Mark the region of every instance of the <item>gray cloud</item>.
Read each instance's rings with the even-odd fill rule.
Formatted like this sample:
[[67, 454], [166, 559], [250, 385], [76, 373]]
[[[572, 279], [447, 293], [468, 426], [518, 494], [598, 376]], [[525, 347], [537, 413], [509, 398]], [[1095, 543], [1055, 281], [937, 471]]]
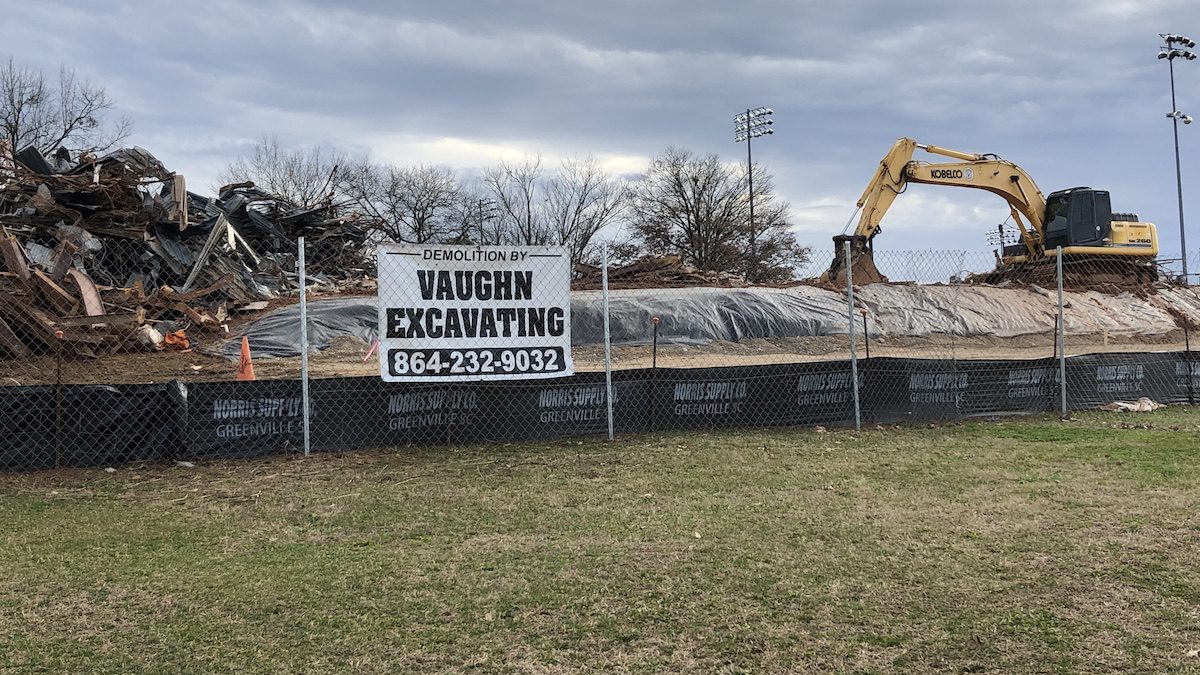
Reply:
[[[224, 1], [181, 6], [127, 2], [86, 5], [62, 2], [10, 3], [8, 50], [19, 60], [51, 69], [64, 60], [107, 86], [138, 125], [135, 139], [202, 186], [237, 152], [263, 133], [276, 133], [287, 143], [336, 145], [403, 163], [440, 162], [466, 169], [509, 156], [595, 153], [627, 168], [673, 144], [738, 160], [746, 150], [732, 141], [732, 115], [747, 106], [768, 105], [776, 109], [777, 133], [755, 145], [755, 158], [776, 173], [780, 190], [796, 207], [802, 236], [820, 246], [841, 228], [879, 157], [899, 135], [966, 150], [1000, 153], [1027, 168], [1046, 191], [1085, 183], [1112, 190], [1116, 206], [1158, 223], [1169, 251], [1177, 240], [1166, 65], [1156, 60], [1157, 32], [1200, 30], [1200, 8], [1186, 0], [953, 2], [633, 1], [598, 3], [531, 2], [258, 2]], [[913, 206], [899, 202], [881, 246], [896, 248], [957, 246], [975, 248], [1008, 211], [994, 196], [928, 187], [914, 192]], [[1200, 113], [1200, 62], [1176, 68], [1181, 108]], [[1195, 130], [1183, 129], [1185, 200], [1200, 198]]]

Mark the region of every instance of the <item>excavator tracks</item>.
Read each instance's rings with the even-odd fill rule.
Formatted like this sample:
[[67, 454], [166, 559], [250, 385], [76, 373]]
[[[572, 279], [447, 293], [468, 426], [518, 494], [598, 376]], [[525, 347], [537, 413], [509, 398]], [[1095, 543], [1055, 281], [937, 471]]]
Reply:
[[[1105, 289], [1133, 290], [1153, 285], [1159, 281], [1159, 271], [1153, 263], [1114, 257], [1080, 256], [1065, 256], [1063, 262], [1063, 287], [1074, 290]], [[993, 271], [972, 275], [966, 278], [965, 282], [992, 285], [1036, 285], [1045, 288], [1055, 288], [1057, 284], [1057, 261], [1053, 258], [1046, 258], [1039, 261], [1000, 265]]]
[[[1101, 290], [1107, 292], [1137, 291], [1154, 285], [1160, 281], [1159, 270], [1154, 262], [1120, 257], [1080, 256], [1065, 256], [1063, 268], [1064, 276], [1064, 288], [1072, 290]], [[1015, 263], [999, 263], [994, 270], [967, 275], [960, 283], [997, 286], [1037, 286], [1053, 290], [1057, 285], [1057, 260], [1050, 257], [1038, 261]], [[855, 286], [889, 282], [888, 278], [877, 268], [871, 250], [860, 250], [850, 256]], [[844, 287], [846, 281], [845, 258], [843, 254], [836, 256], [829, 270], [818, 279], [818, 283]]]

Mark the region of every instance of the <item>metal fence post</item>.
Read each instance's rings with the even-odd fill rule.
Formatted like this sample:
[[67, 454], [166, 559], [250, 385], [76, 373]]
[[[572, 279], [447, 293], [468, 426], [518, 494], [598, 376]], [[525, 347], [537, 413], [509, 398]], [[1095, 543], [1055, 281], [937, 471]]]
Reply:
[[1056, 351], [1058, 352], [1060, 385], [1060, 416], [1064, 419], [1068, 418], [1067, 405], [1067, 387], [1065, 367], [1065, 330], [1063, 257], [1062, 246], [1057, 246], [1056, 251], [1056, 267], [1058, 307], [1057, 322]]
[[302, 396], [302, 419], [304, 455], [309, 456], [311, 452], [310, 429], [310, 406], [309, 383], [308, 352], [307, 302], [306, 293], [306, 265], [304, 236], [299, 236], [298, 241], [298, 260], [300, 315], [300, 340], [301, 362]]
[[854, 309], [854, 297], [851, 258], [851, 250], [850, 241], [845, 241], [845, 264], [847, 288], [848, 317], [851, 373], [854, 410], [856, 431], [861, 431], [861, 416], [857, 364], [856, 335]]
[[54, 425], [54, 448], [53, 452], [54, 468], [57, 469], [61, 467], [61, 463], [63, 447], [62, 437], [64, 408], [63, 403], [63, 379], [62, 375], [63, 355], [63, 330], [55, 330], [55, 337], [56, 353], [54, 394], [55, 400]]
[[608, 440], [613, 441], [614, 435], [613, 395], [611, 352], [608, 277], [609, 257], [608, 242], [603, 244], [602, 263], [602, 291], [603, 313], [604, 349], [604, 361], [606, 386], [607, 420]]

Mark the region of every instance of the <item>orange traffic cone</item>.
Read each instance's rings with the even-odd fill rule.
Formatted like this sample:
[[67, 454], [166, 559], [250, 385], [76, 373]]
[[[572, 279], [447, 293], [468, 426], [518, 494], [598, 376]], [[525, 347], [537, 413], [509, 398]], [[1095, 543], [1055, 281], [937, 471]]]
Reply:
[[253, 381], [256, 379], [247, 335], [242, 337], [241, 354], [238, 365], [236, 377], [236, 381]]

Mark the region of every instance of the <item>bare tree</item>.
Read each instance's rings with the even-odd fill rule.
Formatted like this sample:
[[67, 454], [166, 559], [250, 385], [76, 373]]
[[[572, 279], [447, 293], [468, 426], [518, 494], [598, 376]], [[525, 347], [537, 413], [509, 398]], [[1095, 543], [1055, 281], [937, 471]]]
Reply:
[[301, 206], [315, 205], [330, 200], [335, 192], [339, 167], [347, 160], [342, 153], [319, 146], [292, 149], [283, 147], [276, 136], [263, 136], [249, 152], [241, 155], [217, 175], [219, 185], [215, 185], [214, 190], [221, 185], [252, 181], [256, 186]]
[[105, 88], [77, 75], [74, 70], [64, 65], [60, 67], [57, 80], [52, 80], [39, 70], [17, 64], [10, 58], [0, 69], [0, 128], [6, 152], [11, 155], [31, 146], [48, 155], [62, 147], [78, 153], [107, 151], [128, 137], [133, 129], [128, 117], [105, 122], [105, 117], [112, 111], [114, 104]]
[[552, 230], [547, 221], [543, 192], [543, 170], [540, 157], [513, 164], [505, 161], [484, 171], [482, 181], [486, 191], [494, 201], [499, 214], [497, 222], [496, 244], [541, 245], [552, 243]]
[[556, 176], [548, 183], [546, 200], [547, 214], [556, 242], [569, 247], [572, 261], [581, 261], [590, 256], [593, 238], [605, 227], [617, 221], [626, 211], [628, 192], [624, 186], [605, 172], [594, 158], [590, 156], [582, 160], [571, 158], [565, 160]]
[[734, 271], [755, 282], [781, 281], [793, 277], [795, 267], [807, 260], [808, 250], [798, 245], [787, 221], [789, 206], [777, 200], [771, 176], [756, 166], [754, 170], [755, 219], [752, 228], [749, 216], [746, 172], [724, 164], [713, 154], [701, 156], [684, 149], [669, 148], [652, 161], [643, 179], [633, 189], [633, 229], [648, 252], [659, 254], [676, 254], [700, 269]]
[[[742, 257], [743, 263], [737, 268], [746, 279], [756, 282], [774, 283], [793, 280], [796, 270], [808, 262], [811, 249], [799, 244], [789, 222], [790, 204], [779, 200], [775, 191], [774, 176], [757, 164], [752, 166], [754, 211], [752, 220], [747, 216], [740, 245], [743, 249]], [[746, 166], [739, 164], [739, 185], [747, 186]]]
[[556, 172], [547, 175], [538, 157], [514, 164], [505, 162], [484, 171], [482, 183], [497, 212], [497, 219], [491, 224], [490, 237], [497, 243], [511, 243], [525, 245], [562, 245], [568, 247], [573, 261], [580, 261], [589, 255], [595, 235], [606, 226], [615, 222], [624, 214], [627, 203], [627, 191], [618, 181], [606, 173], [593, 157], [582, 159], [567, 158]]
[[460, 238], [465, 226], [462, 205], [463, 190], [450, 168], [435, 166], [421, 166], [406, 168], [368, 163], [364, 161], [357, 164], [343, 175], [342, 189], [363, 211], [379, 222], [377, 230], [385, 238], [392, 241], [418, 243], [441, 242]]

